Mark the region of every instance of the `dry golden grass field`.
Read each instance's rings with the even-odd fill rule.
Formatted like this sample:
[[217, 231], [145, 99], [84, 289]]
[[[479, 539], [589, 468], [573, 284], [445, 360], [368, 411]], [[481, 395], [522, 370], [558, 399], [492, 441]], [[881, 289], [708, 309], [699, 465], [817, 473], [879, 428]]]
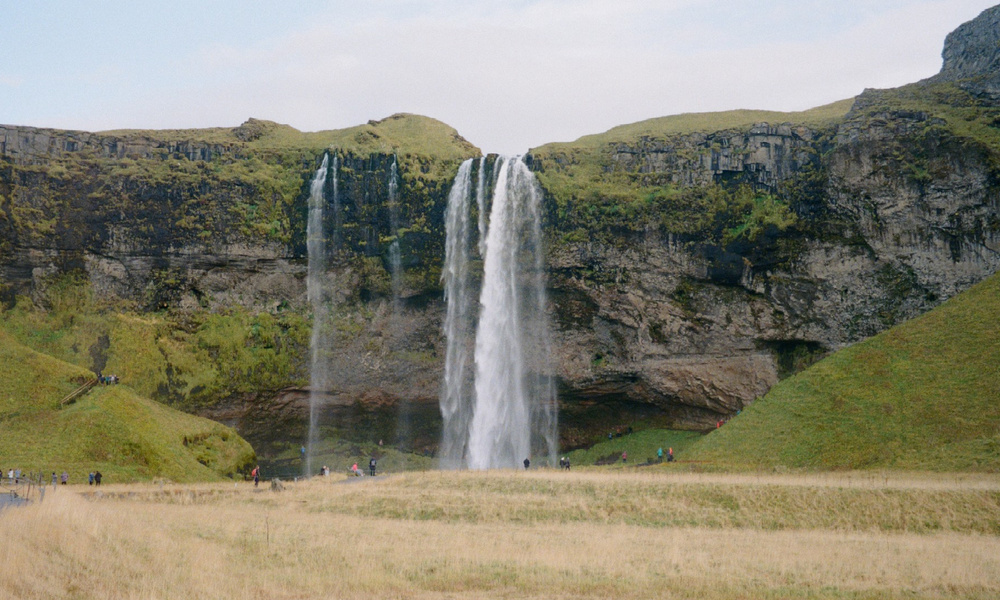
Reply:
[[336, 476], [286, 484], [281, 492], [248, 484], [150, 484], [50, 487], [42, 500], [0, 511], [0, 593], [5, 598], [254, 599], [369, 598], [659, 598], [740, 599], [763, 598], [1000, 598], [1000, 475], [905, 474], [885, 472], [808, 475], [738, 475], [682, 473], [654, 467], [640, 471], [422, 472], [349, 480]]

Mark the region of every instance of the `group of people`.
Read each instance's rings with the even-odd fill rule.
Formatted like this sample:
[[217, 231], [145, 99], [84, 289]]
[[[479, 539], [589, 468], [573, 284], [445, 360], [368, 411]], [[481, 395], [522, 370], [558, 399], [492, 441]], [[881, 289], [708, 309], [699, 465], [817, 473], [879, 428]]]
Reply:
[[629, 435], [633, 433], [633, 428], [630, 426], [626, 427], [628, 428], [618, 427], [613, 431], [609, 432], [608, 439], [611, 440], [617, 437], [618, 438], [623, 437], [623, 435]]
[[18, 484], [22, 477], [22, 473], [21, 469], [9, 469], [7, 475], [10, 484]]
[[113, 374], [105, 376], [99, 373], [98, 376], [98, 382], [104, 385], [109, 385], [118, 384], [119, 380], [118, 376]]
[[[15, 485], [20, 484], [22, 479], [30, 479], [37, 482], [40, 486], [44, 474], [39, 473], [35, 476], [27, 478], [23, 475], [21, 469], [9, 469], [6, 476], [10, 484]], [[51, 471], [51, 483], [54, 487], [59, 484], [68, 486], [69, 476], [68, 472], [64, 470], [59, 476], [55, 471]], [[101, 485], [103, 474], [99, 471], [93, 471], [88, 474], [88, 485]], [[0, 471], [0, 478], [3, 477], [1, 469]]]
[[[673, 447], [669, 447], [667, 455], [667, 462], [674, 462], [674, 456], [672, 448]], [[657, 450], [658, 462], [663, 462], [664, 454], [662, 447]]]
[[[559, 459], [558, 463], [560, 469], [570, 470], [570, 462], [568, 458], [564, 456]], [[525, 458], [523, 462], [524, 467], [526, 470], [530, 468], [530, 458]]]
[[[377, 459], [373, 456], [369, 462], [369, 472], [372, 477], [376, 476], [377, 466]], [[362, 476], [363, 472], [359, 468], [358, 463], [354, 463], [349, 471], [356, 476]]]

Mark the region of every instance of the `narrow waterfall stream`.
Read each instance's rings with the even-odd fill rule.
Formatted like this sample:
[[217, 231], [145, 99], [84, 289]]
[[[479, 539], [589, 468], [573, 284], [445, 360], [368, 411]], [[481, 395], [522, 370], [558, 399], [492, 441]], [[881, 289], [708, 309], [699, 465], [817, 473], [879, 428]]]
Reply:
[[[325, 189], [330, 156], [326, 153], [312, 180], [308, 204], [307, 239], [307, 294], [313, 317], [310, 345], [309, 427], [303, 468], [305, 476], [312, 474], [312, 460], [318, 432], [317, 417], [321, 396], [327, 392], [329, 385], [326, 368], [322, 364], [323, 357], [329, 354], [331, 343], [326, 323], [327, 293], [323, 284], [327, 263], [327, 239], [324, 225]], [[334, 157], [334, 189], [336, 194], [336, 157]]]
[[461, 165], [449, 194], [445, 218], [446, 234], [446, 253], [442, 279], [444, 283], [447, 309], [444, 331], [446, 339], [446, 355], [440, 404], [442, 417], [442, 438], [439, 453], [439, 463], [444, 468], [462, 468], [472, 408], [471, 387], [467, 381], [474, 330], [472, 320], [474, 299], [470, 293], [469, 269], [471, 234], [469, 207], [471, 184], [472, 158]]

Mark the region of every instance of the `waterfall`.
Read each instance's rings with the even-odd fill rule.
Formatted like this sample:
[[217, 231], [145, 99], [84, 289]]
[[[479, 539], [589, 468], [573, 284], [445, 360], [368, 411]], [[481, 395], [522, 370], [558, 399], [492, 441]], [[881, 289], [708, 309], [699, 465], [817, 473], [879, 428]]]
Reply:
[[485, 256], [486, 232], [485, 185], [485, 176], [486, 156], [480, 158], [479, 169], [477, 179], [477, 191], [478, 227], [479, 235], [478, 248], [480, 257]]
[[399, 181], [397, 160], [394, 155], [388, 183], [388, 206], [390, 213], [390, 228], [391, 234], [394, 238], [389, 249], [391, 287], [393, 299], [393, 316], [398, 317], [401, 288], [401, 254], [399, 238]]
[[[472, 409], [471, 394], [467, 380], [467, 368], [470, 356], [468, 351], [472, 341], [472, 298], [469, 290], [470, 226], [469, 211], [472, 159], [462, 162], [448, 197], [445, 218], [446, 237], [445, 262], [442, 274], [447, 310], [444, 331], [446, 339], [446, 355], [440, 405], [443, 422], [441, 447], [439, 453], [440, 465], [445, 468], [462, 467]], [[482, 161], [480, 163], [478, 196], [482, 189]]]
[[[310, 185], [310, 194], [308, 202], [307, 241], [308, 264], [307, 271], [307, 295], [313, 315], [312, 330], [310, 344], [311, 355], [310, 366], [309, 425], [304, 465], [304, 475], [312, 475], [312, 457], [317, 436], [317, 413], [321, 394], [328, 390], [327, 370], [322, 364], [322, 357], [328, 355], [330, 342], [327, 331], [325, 315], [326, 307], [323, 279], [326, 271], [326, 241], [324, 229], [324, 211], [325, 197], [324, 190], [328, 171], [329, 157], [327, 152]], [[336, 159], [334, 159], [334, 180], [336, 180]]]
[[541, 192], [533, 175], [521, 159], [504, 160], [497, 175], [485, 244], [484, 270], [475, 347], [475, 406], [469, 429], [467, 465], [475, 469], [519, 467], [523, 459], [541, 454], [550, 464], [554, 463], [557, 450], [557, 416], [554, 389], [548, 376], [551, 351], [546, 314], [541, 231]]

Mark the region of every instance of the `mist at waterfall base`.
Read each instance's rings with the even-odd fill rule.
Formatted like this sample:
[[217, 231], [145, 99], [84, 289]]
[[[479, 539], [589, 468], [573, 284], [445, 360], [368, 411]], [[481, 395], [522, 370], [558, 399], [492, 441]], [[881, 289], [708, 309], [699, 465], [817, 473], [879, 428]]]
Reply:
[[439, 457], [442, 468], [517, 468], [525, 458], [542, 459], [554, 466], [557, 452], [557, 409], [555, 393], [550, 376], [551, 344], [547, 319], [541, 227], [541, 192], [533, 174], [520, 158], [500, 158], [494, 166], [493, 192], [489, 218], [485, 218], [486, 207], [485, 160], [479, 160], [475, 204], [478, 212], [479, 250], [484, 266], [476, 320], [470, 289], [472, 159], [462, 164], [449, 195], [446, 217], [446, 254], [443, 275], [447, 305], [445, 332], [447, 342], [444, 378], [440, 402], [443, 422]]

